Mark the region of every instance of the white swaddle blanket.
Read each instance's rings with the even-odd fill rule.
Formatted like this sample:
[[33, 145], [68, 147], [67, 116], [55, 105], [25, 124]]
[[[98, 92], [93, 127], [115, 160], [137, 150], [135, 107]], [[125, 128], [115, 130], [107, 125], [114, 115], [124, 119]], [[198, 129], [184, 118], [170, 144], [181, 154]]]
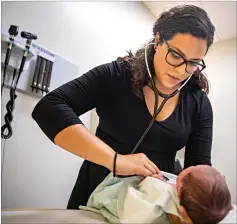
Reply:
[[164, 224], [169, 223], [167, 214], [172, 214], [180, 217], [178, 211], [180, 205], [175, 187], [174, 187], [169, 184], [157, 179], [150, 177], [145, 178], [141, 183], [141, 177], [117, 178], [112, 176], [111, 172], [100, 185], [95, 190], [91, 195], [86, 206], [80, 206], [80, 210], [88, 210], [100, 213], [111, 223], [160, 223]]

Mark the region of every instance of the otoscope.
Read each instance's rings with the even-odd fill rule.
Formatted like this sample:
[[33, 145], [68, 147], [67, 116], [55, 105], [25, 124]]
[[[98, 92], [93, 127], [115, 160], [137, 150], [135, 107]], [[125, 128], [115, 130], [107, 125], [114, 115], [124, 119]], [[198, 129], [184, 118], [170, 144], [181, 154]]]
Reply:
[[14, 91], [17, 85], [21, 74], [24, 68], [25, 62], [28, 55], [29, 50], [32, 42], [32, 40], [36, 40], [37, 39], [37, 35], [35, 35], [35, 34], [24, 31], [21, 32], [21, 37], [27, 39], [26, 42], [25, 48], [22, 59], [19, 71], [18, 76], [16, 80], [15, 85], [13, 85], [13, 86]]
[[5, 59], [4, 65], [3, 78], [1, 86], [1, 94], [4, 86], [6, 73], [9, 62], [12, 49], [13, 44], [14, 42], [14, 38], [18, 35], [19, 27], [14, 25], [11, 25], [8, 31], [10, 36], [9, 38], [10, 42], [9, 41], [8, 46]]

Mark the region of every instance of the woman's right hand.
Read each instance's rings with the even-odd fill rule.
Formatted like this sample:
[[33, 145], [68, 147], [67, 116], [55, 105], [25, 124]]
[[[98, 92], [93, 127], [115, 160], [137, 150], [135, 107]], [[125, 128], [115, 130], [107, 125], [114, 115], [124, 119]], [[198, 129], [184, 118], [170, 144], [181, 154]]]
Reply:
[[159, 174], [160, 172], [159, 168], [150, 160], [148, 158], [145, 154], [141, 153], [139, 153], [137, 154], [122, 155], [118, 154], [117, 157], [116, 161], [116, 165], [115, 172], [116, 170], [116, 175], [125, 175], [123, 176], [130, 175], [139, 175], [144, 177], [151, 176], [155, 174]]

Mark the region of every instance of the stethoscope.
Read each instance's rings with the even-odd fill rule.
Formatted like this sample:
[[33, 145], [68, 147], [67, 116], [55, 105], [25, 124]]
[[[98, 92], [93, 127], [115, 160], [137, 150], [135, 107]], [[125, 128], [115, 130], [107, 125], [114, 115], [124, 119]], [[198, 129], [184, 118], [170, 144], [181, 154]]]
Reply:
[[[157, 89], [154, 82], [149, 68], [147, 56], [147, 49], [149, 45], [154, 45], [157, 43], [150, 43], [146, 45], [145, 50], [145, 61], [147, 69], [149, 76], [151, 82], [152, 88], [154, 92], [155, 97], [154, 112], [152, 119], [150, 123], [145, 131], [135, 146], [132, 151], [131, 154], [135, 153], [143, 140], [148, 132], [152, 126], [155, 120], [155, 119], [161, 111], [165, 104], [168, 100], [176, 95], [186, 84], [192, 76], [191, 74], [182, 85], [176, 90], [173, 93], [169, 94], [164, 94]], [[158, 96], [164, 98], [159, 108], [158, 107]]]
[[[149, 68], [147, 56], [147, 49], [149, 45], [154, 45], [157, 43], [150, 43], [146, 45], [145, 50], [145, 60], [146, 66], [154, 93], [155, 96], [154, 113], [152, 117], [152, 119], [150, 123], [145, 131], [142, 135], [137, 143], [133, 149], [130, 154], [132, 154], [136, 152], [141, 143], [152, 126], [157, 116], [161, 111], [165, 104], [168, 100], [176, 95], [186, 84], [192, 76], [192, 74], [188, 77], [184, 83], [176, 90], [173, 93], [169, 94], [164, 94], [157, 89], [154, 82]], [[123, 178], [135, 176], [137, 175], [127, 175], [129, 176], [117, 175], [115, 173], [115, 167], [116, 163], [114, 161], [114, 177], [116, 176], [119, 178]], [[158, 96], [160, 96], [164, 99], [161, 104], [159, 108], [158, 107]], [[170, 180], [168, 178], [163, 175], [163, 176], [166, 180]], [[116, 161], [117, 153], [117, 152], [116, 151], [115, 159]]]

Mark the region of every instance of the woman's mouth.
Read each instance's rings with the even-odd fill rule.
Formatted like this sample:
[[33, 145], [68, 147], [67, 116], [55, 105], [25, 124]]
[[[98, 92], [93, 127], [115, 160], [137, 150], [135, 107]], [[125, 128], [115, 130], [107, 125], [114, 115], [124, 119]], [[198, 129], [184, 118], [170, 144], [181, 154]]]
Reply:
[[179, 78], [168, 74], [169, 77], [172, 82], [179, 82], [181, 80]]

